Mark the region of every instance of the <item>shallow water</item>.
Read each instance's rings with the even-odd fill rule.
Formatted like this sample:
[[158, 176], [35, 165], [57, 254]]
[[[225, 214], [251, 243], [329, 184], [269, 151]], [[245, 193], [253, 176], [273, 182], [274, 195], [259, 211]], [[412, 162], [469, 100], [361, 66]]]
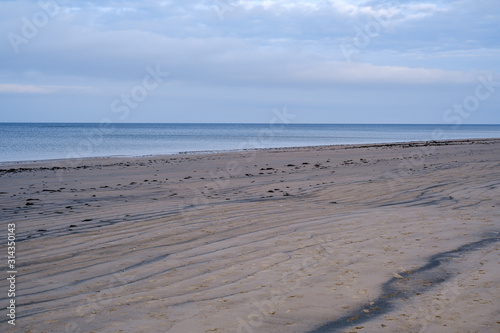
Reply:
[[355, 124], [180, 124], [121, 124], [67, 123], [0, 123], [0, 162], [86, 157], [115, 156], [136, 156], [170, 154], [184, 152], [229, 150], [324, 145], [396, 142], [500, 137], [500, 125], [405, 125]]

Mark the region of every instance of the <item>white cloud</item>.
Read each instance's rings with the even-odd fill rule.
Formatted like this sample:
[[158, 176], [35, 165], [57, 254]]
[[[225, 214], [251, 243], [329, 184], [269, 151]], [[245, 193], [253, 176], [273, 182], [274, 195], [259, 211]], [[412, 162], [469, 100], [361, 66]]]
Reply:
[[0, 93], [7, 93], [30, 94], [49, 94], [59, 92], [74, 92], [89, 93], [93, 91], [90, 87], [78, 86], [67, 86], [45, 85], [19, 84], [0, 84]]
[[370, 64], [357, 64], [348, 66], [340, 66], [337, 73], [338, 79], [342, 79], [346, 82], [373, 83], [396, 83], [419, 84], [451, 84], [474, 83], [480, 73], [476, 72], [448, 71], [440, 69], [419, 68], [415, 68], [396, 66], [377, 66]]
[[[350, 18], [357, 17], [376, 17], [380, 16], [389, 17], [397, 16], [400, 21], [409, 20], [422, 19], [433, 15], [438, 12], [445, 11], [447, 7], [439, 6], [433, 2], [414, 2], [404, 3], [397, 1], [388, 2], [382, 1], [378, 4], [371, 1], [326, 0], [322, 1], [288, 0], [261, 1], [251, 0], [242, 0], [240, 1], [220, 1], [220, 3], [233, 8], [242, 8], [246, 10], [250, 10], [258, 8], [274, 13], [292, 12], [305, 14], [309, 14], [313, 12], [323, 12], [331, 10], [336, 13]], [[215, 0], [214, 3], [219, 3]]]
[[50, 91], [45, 88], [40, 87], [32, 85], [18, 84], [0, 84], [0, 93], [49, 93]]

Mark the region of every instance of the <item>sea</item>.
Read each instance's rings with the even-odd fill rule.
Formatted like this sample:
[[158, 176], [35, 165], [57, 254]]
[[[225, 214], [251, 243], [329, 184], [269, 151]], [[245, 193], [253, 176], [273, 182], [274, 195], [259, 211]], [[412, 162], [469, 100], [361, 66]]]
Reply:
[[2, 164], [13, 162], [92, 157], [165, 155], [170, 154], [199, 153], [285, 147], [352, 144], [385, 143], [458, 139], [487, 138], [500, 138], [500, 125], [419, 125], [397, 124], [235, 124], [124, 123], [0, 123], [0, 160]]

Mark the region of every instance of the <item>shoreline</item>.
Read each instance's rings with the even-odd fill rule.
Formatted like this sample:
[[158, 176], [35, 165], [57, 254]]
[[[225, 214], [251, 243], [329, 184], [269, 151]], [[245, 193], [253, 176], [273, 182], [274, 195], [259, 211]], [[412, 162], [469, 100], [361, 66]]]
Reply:
[[[500, 305], [500, 139], [456, 140], [286, 148], [204, 154], [82, 159], [78, 163], [53, 165], [53, 160], [0, 167], [0, 224], [16, 224], [16, 328], [9, 327], [6, 315], [0, 322], [5, 331], [108, 332], [250, 332], [415, 332], [423, 330], [445, 332], [469, 331], [496, 332], [500, 327], [498, 312]], [[8, 280], [0, 280], [0, 290], [8, 290]], [[1, 293], [0, 302], [8, 302], [7, 293]], [[7, 254], [6, 242], [0, 244], [0, 250]]]
[[18, 165], [20, 166], [31, 165], [52, 164], [57, 163], [61, 164], [66, 163], [72, 163], [76, 161], [93, 161], [119, 159], [133, 159], [156, 158], [164, 158], [180, 156], [195, 156], [202, 155], [242, 153], [260, 151], [280, 151], [289, 149], [294, 151], [302, 149], [332, 149], [337, 148], [341, 149], [358, 148], [394, 147], [409, 145], [409, 147], [422, 146], [431, 146], [451, 144], [462, 144], [466, 142], [493, 141], [500, 140], [500, 137], [496, 138], [481, 138], [459, 139], [430, 140], [422, 141], [407, 141], [395, 142], [373, 143], [345, 144], [320, 145], [306, 146], [275, 147], [267, 148], [238, 149], [220, 150], [194, 151], [188, 151], [169, 154], [158, 154], [131, 156], [133, 155], [118, 155], [96, 156], [68, 158], [62, 158], [35, 160], [0, 161], [0, 172], [4, 166]]

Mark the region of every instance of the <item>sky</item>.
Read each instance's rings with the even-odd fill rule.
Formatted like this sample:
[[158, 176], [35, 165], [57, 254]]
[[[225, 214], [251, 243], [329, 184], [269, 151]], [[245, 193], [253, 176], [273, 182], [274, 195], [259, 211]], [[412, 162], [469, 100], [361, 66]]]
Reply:
[[286, 112], [295, 123], [500, 124], [500, 0], [381, 1], [377, 0], [286, 0], [80, 1], [65, 0], [7, 1], [0, 1], [0, 122], [123, 122], [268, 123], [279, 112]]

